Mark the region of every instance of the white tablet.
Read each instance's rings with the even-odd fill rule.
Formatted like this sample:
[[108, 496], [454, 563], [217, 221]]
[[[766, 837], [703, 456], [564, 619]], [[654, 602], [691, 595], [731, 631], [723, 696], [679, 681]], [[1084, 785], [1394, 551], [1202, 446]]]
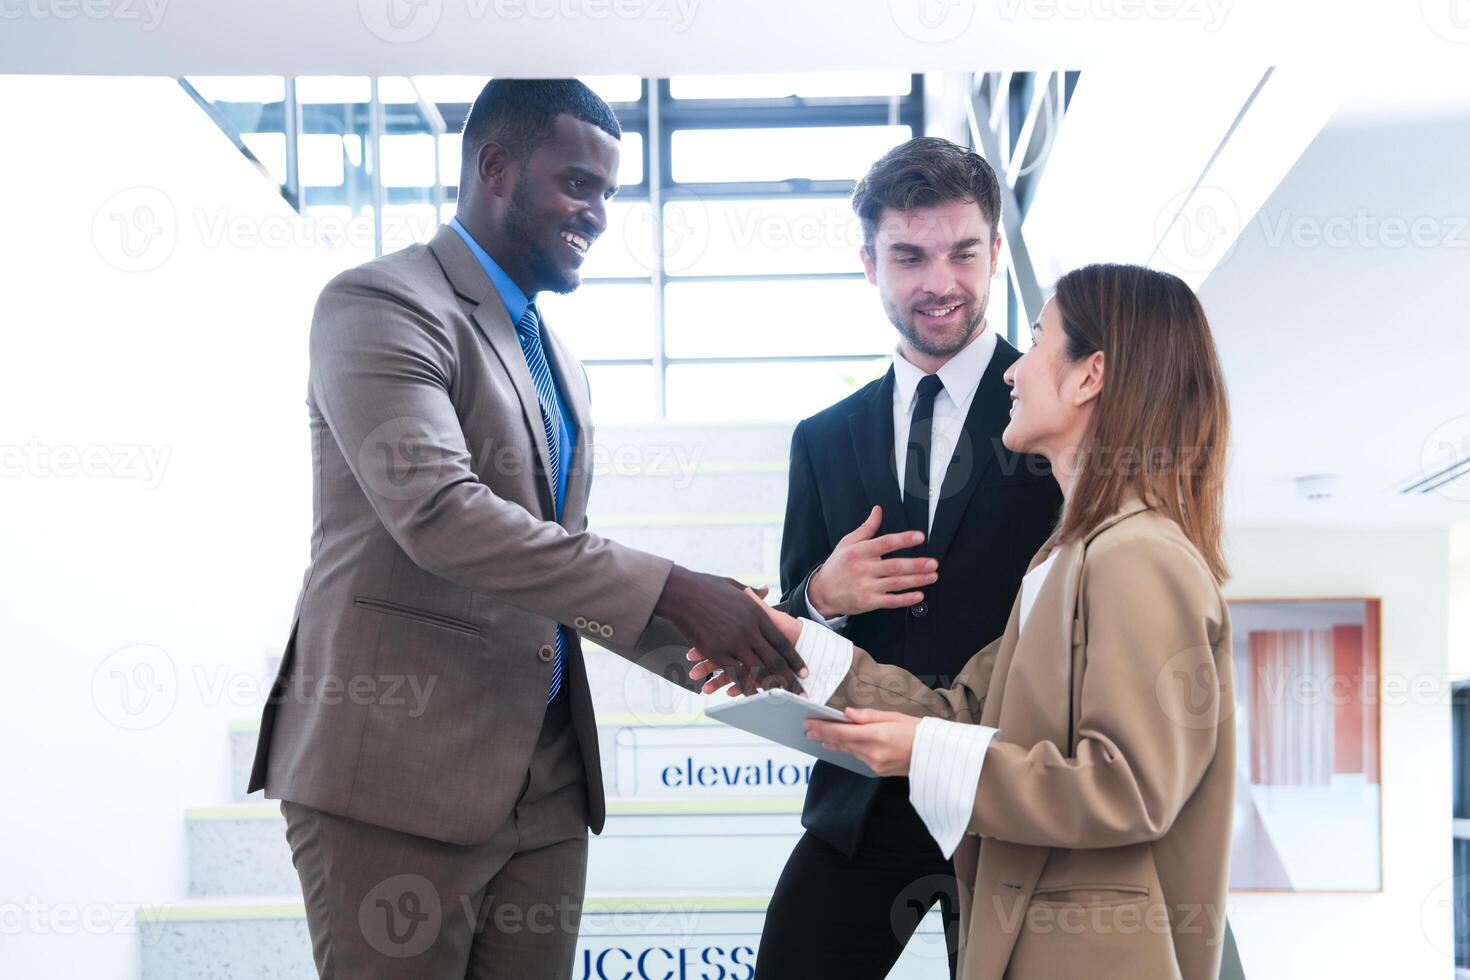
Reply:
[[738, 696], [705, 709], [708, 717], [857, 773], [876, 778], [877, 773], [850, 753], [828, 749], [805, 735], [804, 720], [813, 717], [840, 722], [851, 723], [841, 711], [812, 701], [781, 688], [765, 690], [750, 696]]

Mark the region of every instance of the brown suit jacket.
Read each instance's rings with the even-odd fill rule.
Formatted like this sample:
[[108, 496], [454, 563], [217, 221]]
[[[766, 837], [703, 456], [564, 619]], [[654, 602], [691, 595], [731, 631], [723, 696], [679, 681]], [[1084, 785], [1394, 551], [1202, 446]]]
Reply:
[[1004, 635], [973, 657], [952, 689], [934, 691], [894, 666], [879, 664], [861, 650], [830, 705], [874, 707], [991, 726], [1000, 730], [987, 750], [968, 830], [953, 858], [962, 887], [961, 976], [964, 980], [1034, 980], [1083, 976], [1201, 980], [1219, 975], [1224, 930], [1234, 786], [1233, 684], [1228, 609], [1213, 576], [1176, 523], [1133, 500], [1082, 540], [1044, 545], [1030, 567], [1061, 550], [1022, 628], [1018, 598]]
[[[653, 611], [672, 564], [585, 531], [592, 439], [585, 371], [549, 329], [547, 355], [578, 433], [560, 522], [556, 520], [546, 441], [533, 381], [502, 300], [477, 260], [452, 228], [441, 227], [429, 244], [391, 254], [340, 274], [325, 287], [311, 327], [308, 400], [315, 496], [311, 554], [283, 662], [264, 715], [249, 789], [366, 822], [452, 843], [483, 842], [504, 822], [521, 789], [546, 708], [557, 622], [653, 669], [676, 665], [664, 675], [682, 679], [687, 641]], [[605, 815], [594, 714], [578, 637], [567, 646], [565, 680], [588, 781], [591, 829], [599, 832]]]

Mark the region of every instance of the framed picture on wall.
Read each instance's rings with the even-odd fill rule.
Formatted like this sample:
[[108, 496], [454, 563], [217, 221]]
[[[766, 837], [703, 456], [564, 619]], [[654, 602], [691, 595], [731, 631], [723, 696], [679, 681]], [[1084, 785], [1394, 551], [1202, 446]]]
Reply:
[[1232, 624], [1237, 736], [1237, 784], [1230, 885], [1233, 890], [1306, 891], [1381, 891], [1380, 666], [1380, 600], [1372, 598], [1325, 598], [1317, 599], [1229, 599]]

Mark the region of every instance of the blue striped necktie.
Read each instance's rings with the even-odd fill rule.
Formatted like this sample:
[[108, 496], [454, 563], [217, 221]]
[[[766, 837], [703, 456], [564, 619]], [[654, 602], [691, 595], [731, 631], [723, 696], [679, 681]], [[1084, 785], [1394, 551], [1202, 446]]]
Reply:
[[[534, 305], [528, 305], [516, 328], [517, 336], [536, 390], [549, 454], [548, 477], [552, 487], [557, 518], [560, 519], [563, 502], [563, 489], [559, 476], [559, 432], [561, 413], [559, 401], [541, 341], [538, 315]], [[555, 658], [547, 702], [551, 702], [558, 694], [562, 683], [564, 668], [564, 641], [563, 628], [558, 624], [555, 636]]]

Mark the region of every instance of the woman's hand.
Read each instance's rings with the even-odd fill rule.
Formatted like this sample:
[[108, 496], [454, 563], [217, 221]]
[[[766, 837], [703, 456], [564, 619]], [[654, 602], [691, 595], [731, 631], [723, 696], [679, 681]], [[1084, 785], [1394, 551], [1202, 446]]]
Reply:
[[[708, 679], [701, 689], [701, 693], [709, 694], [726, 687], [730, 696], [736, 696], [742, 693], [738, 685], [732, 684], [732, 678], [723, 672], [698, 649], [694, 648], [688, 652], [687, 659], [693, 663], [688, 674], [691, 680]], [[801, 630], [800, 621], [767, 604], [761, 596], [748, 588], [744, 592], [763, 609], [788, 642], [795, 646]]]
[[848, 752], [861, 760], [880, 776], [905, 776], [909, 774], [915, 731], [920, 719], [903, 713], [849, 707], [844, 712], [853, 724], [812, 718], [806, 721], [805, 727], [808, 737], [819, 741], [827, 748]]

